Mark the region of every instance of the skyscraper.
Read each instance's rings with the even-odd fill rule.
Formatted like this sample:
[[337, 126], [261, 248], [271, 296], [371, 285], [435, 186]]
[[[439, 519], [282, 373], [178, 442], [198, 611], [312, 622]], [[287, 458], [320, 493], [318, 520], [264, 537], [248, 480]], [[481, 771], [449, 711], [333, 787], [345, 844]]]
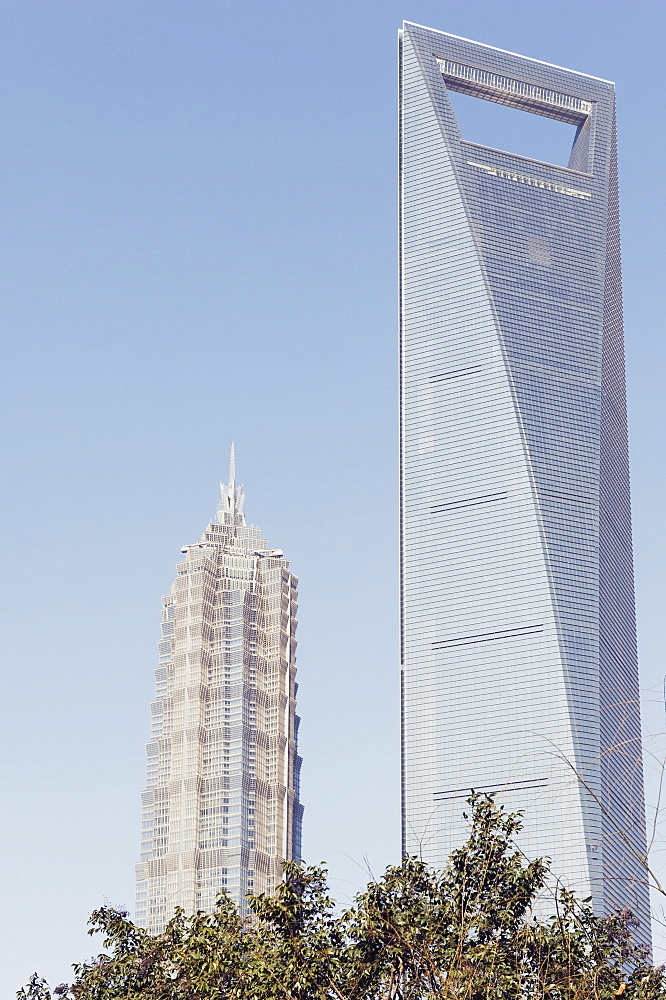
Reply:
[[[592, 899], [598, 913], [629, 905], [641, 920], [643, 938], [650, 938], [644, 866], [645, 834], [634, 603], [624, 376], [614, 90], [609, 82], [406, 22], [400, 34], [401, 416], [401, 596], [403, 697], [403, 849], [440, 864], [465, 834], [461, 813], [470, 788], [492, 792], [511, 809], [525, 809], [524, 849], [529, 856], [551, 856], [554, 875]], [[461, 134], [450, 97], [452, 91], [571, 124], [573, 143], [568, 164], [561, 166], [470, 142]]]
[[184, 547], [171, 592], [162, 601], [162, 631], [152, 713], [152, 735], [147, 747], [147, 785], [143, 797], [142, 850], [137, 869], [136, 922], [157, 934], [178, 904], [188, 912], [212, 910], [220, 890], [225, 887], [243, 911], [246, 893], [270, 892], [280, 880], [283, 860], [300, 860], [301, 806], [298, 799], [300, 761], [297, 752], [295, 637], [298, 583], [281, 551], [270, 547], [258, 528], [247, 526], [243, 512], [243, 488], [236, 486], [233, 445], [228, 482], [222, 486], [217, 520], [209, 524], [198, 542]]

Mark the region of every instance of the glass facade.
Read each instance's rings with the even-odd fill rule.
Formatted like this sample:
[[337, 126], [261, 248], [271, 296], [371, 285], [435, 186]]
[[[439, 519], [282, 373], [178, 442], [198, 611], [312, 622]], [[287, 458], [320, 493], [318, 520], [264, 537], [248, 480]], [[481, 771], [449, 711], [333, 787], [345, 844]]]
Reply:
[[[529, 857], [550, 856], [555, 877], [592, 899], [598, 912], [629, 906], [641, 920], [640, 937], [649, 941], [649, 910], [644, 868], [645, 830], [633, 584], [621, 301], [614, 88], [611, 83], [406, 22], [400, 35], [401, 431], [401, 593], [403, 709], [403, 849], [440, 865], [466, 834], [462, 812], [470, 788], [497, 793], [497, 800], [526, 813], [521, 845]], [[573, 124], [576, 132], [568, 166], [559, 166], [466, 141], [460, 133], [449, 96], [451, 90]]]
[[259, 529], [245, 524], [242, 487], [236, 486], [233, 449], [228, 482], [222, 486], [218, 514], [197, 543], [184, 547], [171, 592], [164, 598], [151, 738], [147, 746], [147, 783], [143, 803], [141, 859], [136, 868], [137, 887], [136, 922], [158, 934], [178, 905], [189, 913], [212, 910], [221, 888], [226, 888], [243, 913], [247, 893], [271, 892], [281, 877], [284, 860], [300, 860], [302, 807], [299, 802], [300, 759], [297, 753], [295, 638], [298, 583], [281, 551], [270, 548]]

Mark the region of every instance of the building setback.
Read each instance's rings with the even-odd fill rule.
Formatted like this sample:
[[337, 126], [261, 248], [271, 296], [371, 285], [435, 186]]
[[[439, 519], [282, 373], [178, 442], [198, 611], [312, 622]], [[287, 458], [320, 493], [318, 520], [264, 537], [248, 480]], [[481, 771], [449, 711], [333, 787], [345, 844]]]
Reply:
[[[648, 898], [640, 857], [646, 849], [637, 669], [624, 374], [614, 89], [612, 83], [405, 22], [400, 37], [401, 403], [401, 598], [403, 702], [403, 850], [440, 865], [465, 834], [462, 812], [470, 788], [497, 793], [497, 800], [526, 813], [521, 845], [529, 857], [550, 856], [555, 876], [592, 899], [598, 913], [629, 906], [641, 920], [640, 937], [650, 940]], [[573, 147], [568, 165], [559, 166], [466, 141], [461, 135], [450, 97], [451, 90], [572, 124]]]
[[225, 888], [244, 913], [246, 893], [271, 892], [280, 879], [284, 860], [300, 860], [301, 808], [298, 795], [300, 763], [297, 748], [295, 639], [298, 583], [280, 549], [271, 549], [258, 528], [247, 526], [243, 512], [243, 489], [235, 484], [233, 445], [228, 483], [222, 486], [217, 520], [209, 524], [199, 542], [184, 547], [171, 592], [164, 598], [151, 738], [147, 746], [147, 786], [143, 795], [142, 856], [137, 866], [136, 922], [157, 934], [178, 905], [187, 912], [212, 911], [219, 891]]

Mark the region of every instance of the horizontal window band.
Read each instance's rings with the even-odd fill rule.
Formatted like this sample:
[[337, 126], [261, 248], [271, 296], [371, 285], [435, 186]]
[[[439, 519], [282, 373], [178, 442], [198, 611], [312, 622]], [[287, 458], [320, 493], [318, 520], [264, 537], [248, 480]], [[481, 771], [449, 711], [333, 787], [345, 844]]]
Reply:
[[590, 192], [577, 189], [552, 181], [548, 181], [531, 175], [527, 175], [503, 168], [468, 160], [468, 165], [483, 173], [540, 189], [546, 190], [584, 200], [590, 200], [592, 196]]
[[524, 636], [543, 632], [544, 627], [543, 624], [530, 626], [518, 627], [512, 629], [508, 629], [493, 633], [485, 633], [461, 637], [449, 640], [436, 641], [432, 643], [432, 648], [436, 651], [457, 646]]
[[[481, 791], [486, 794], [498, 793], [512, 791], [524, 791], [546, 787], [548, 783], [548, 778], [543, 778], [527, 779], [520, 781], [508, 782], [504, 784], [497, 785], [479, 786], [474, 787], [475, 792]], [[437, 801], [444, 801], [452, 799], [466, 798], [471, 794], [472, 788], [468, 789], [458, 789], [433, 793], [433, 798]]]
[[478, 373], [484, 370], [486, 366], [482, 365], [478, 365], [463, 369], [431, 376], [430, 377], [430, 382], [439, 382]]
[[551, 497], [555, 499], [561, 499], [570, 502], [576, 502], [585, 505], [593, 505], [595, 501], [590, 497], [582, 496], [551, 490], [537, 488], [538, 495], [546, 498]]
[[515, 79], [448, 59], [435, 56], [441, 73], [450, 89], [472, 94], [501, 103], [528, 109], [538, 114], [581, 125], [592, 112], [593, 102], [521, 80]]
[[563, 381], [582, 382], [589, 386], [589, 388], [598, 391], [601, 387], [599, 379], [593, 372], [576, 371], [561, 367], [557, 368], [547, 365], [511, 357], [510, 362], [510, 367], [514, 370], [520, 368], [527, 370], [529, 373], [533, 371], [540, 375], [547, 375], [555, 379]]
[[508, 497], [508, 492], [501, 493], [477, 497], [435, 505], [429, 509], [433, 512], [444, 512], [448, 510], [453, 510], [465, 507], [494, 502]]

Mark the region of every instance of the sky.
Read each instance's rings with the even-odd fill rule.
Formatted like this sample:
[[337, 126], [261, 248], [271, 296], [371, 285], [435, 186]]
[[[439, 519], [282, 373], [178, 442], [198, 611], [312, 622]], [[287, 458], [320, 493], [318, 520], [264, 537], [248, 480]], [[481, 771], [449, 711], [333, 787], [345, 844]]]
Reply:
[[[233, 440], [249, 518], [286, 554], [300, 580], [299, 665], [305, 859], [328, 862], [333, 894], [343, 902], [399, 855], [397, 520], [397, 429], [396, 34], [403, 18], [615, 81], [618, 88], [627, 357], [641, 667], [650, 816], [664, 741], [662, 623], [664, 612], [664, 310], [664, 8], [656, 2], [459, 3], [383, 0], [272, 3], [267, 0], [5, 0], [0, 6], [0, 118], [3, 137], [0, 249], [2, 484], [0, 771], [0, 994], [9, 997], [36, 969], [53, 983], [69, 978], [69, 967], [102, 947], [84, 933], [89, 912], [104, 902], [131, 908], [161, 595], [169, 589], [182, 545], [197, 539], [213, 513]], [[527, 154], [561, 138], [525, 134], [527, 116], [516, 113], [503, 124], [472, 118], [467, 137], [501, 145]], [[663, 832], [657, 824], [656, 870], [666, 871]]]

